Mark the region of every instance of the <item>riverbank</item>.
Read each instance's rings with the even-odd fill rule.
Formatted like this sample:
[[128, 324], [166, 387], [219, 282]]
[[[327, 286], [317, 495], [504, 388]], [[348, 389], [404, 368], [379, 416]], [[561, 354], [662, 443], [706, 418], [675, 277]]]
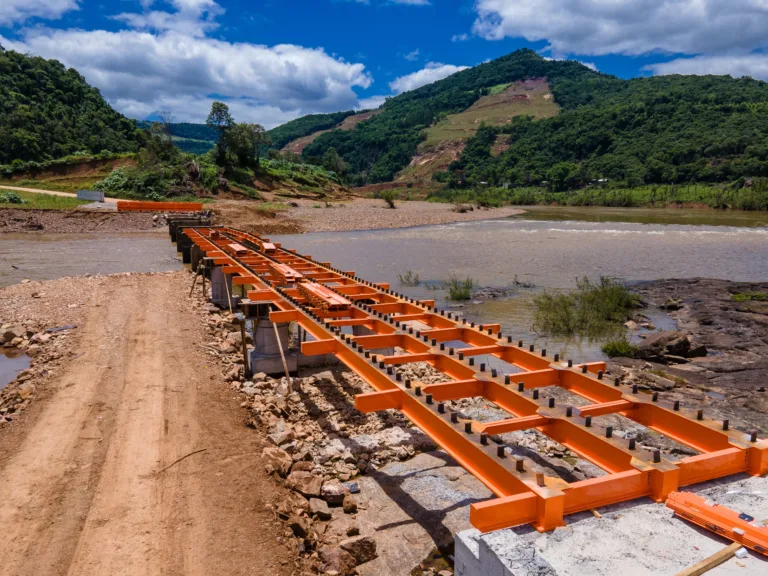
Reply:
[[[293, 200], [288, 203], [277, 201], [266, 202], [223, 200], [205, 206], [214, 212], [215, 223], [239, 228], [252, 233], [265, 234], [291, 234], [307, 232], [347, 231], [403, 228], [459, 222], [504, 218], [522, 213], [521, 209], [509, 207], [488, 209], [474, 209], [458, 213], [451, 205], [422, 202], [397, 202], [395, 210], [387, 208], [382, 200], [354, 199], [326, 204], [306, 200]], [[114, 233], [140, 231], [165, 230], [165, 219], [149, 213], [106, 212], [80, 209], [66, 210], [45, 210], [0, 208], [0, 233], [29, 232], [70, 233], [88, 233], [95, 232]]]
[[[662, 280], [638, 284], [636, 290], [650, 305], [668, 308], [667, 312], [677, 323], [679, 337], [670, 340], [677, 349], [671, 350], [667, 344], [655, 361], [620, 359], [611, 363], [639, 384], [656, 391], [666, 400], [679, 400], [690, 408], [704, 408], [707, 419], [729, 419], [732, 427], [745, 431], [768, 432], [768, 282], [744, 283], [699, 278]], [[696, 357], [680, 358], [688, 348], [688, 342]]]
[[240, 228], [250, 232], [273, 234], [285, 234], [307, 232], [335, 232], [401, 228], [503, 218], [523, 213], [519, 208], [507, 207], [487, 209], [478, 208], [461, 212], [454, 209], [453, 205], [418, 201], [395, 201], [396, 209], [388, 208], [383, 200], [353, 198], [340, 202], [322, 203], [315, 201], [298, 199], [282, 205], [276, 210], [260, 211], [257, 203], [242, 201], [219, 201], [212, 207], [217, 223]]

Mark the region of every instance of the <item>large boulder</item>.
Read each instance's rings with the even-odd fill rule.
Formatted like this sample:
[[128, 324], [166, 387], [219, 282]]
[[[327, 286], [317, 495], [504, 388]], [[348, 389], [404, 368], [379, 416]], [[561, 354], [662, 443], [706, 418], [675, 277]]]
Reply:
[[376, 550], [377, 546], [375, 540], [368, 536], [356, 536], [344, 540], [340, 542], [339, 547], [350, 554], [355, 560], [358, 565], [365, 563], [376, 558], [377, 554]]
[[4, 329], [3, 334], [3, 338], [5, 342], [10, 342], [17, 338], [23, 338], [26, 333], [26, 329], [21, 325], [14, 325]]
[[335, 505], [342, 505], [345, 497], [350, 493], [349, 488], [342, 484], [337, 480], [333, 480], [326, 484], [322, 485], [321, 494], [323, 499], [330, 504]]
[[316, 497], [320, 495], [320, 491], [323, 484], [323, 480], [322, 476], [315, 475], [307, 471], [300, 470], [291, 472], [286, 481], [288, 486], [307, 497]]
[[320, 499], [315, 498], [311, 498], [309, 501], [310, 513], [316, 517], [321, 520], [329, 520], [332, 516], [331, 512], [326, 502]]
[[327, 573], [335, 572], [342, 576], [348, 576], [355, 573], [356, 561], [349, 553], [336, 546], [323, 546], [317, 551], [322, 564], [323, 570]]
[[648, 336], [638, 347], [636, 357], [643, 359], [651, 359], [655, 358], [662, 359], [668, 355], [676, 356], [686, 358], [691, 347], [689, 337], [680, 331], [663, 331]]
[[287, 476], [291, 468], [293, 461], [291, 456], [282, 449], [275, 447], [267, 447], [262, 452], [262, 458], [265, 460], [269, 472], [274, 471], [283, 477]]

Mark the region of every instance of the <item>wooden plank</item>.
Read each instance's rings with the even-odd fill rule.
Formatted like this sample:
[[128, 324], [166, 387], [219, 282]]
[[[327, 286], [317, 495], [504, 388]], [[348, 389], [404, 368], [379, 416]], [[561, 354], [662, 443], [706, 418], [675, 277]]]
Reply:
[[698, 576], [705, 573], [733, 557], [738, 550], [742, 547], [741, 543], [736, 542], [696, 564], [676, 574], [676, 576]]

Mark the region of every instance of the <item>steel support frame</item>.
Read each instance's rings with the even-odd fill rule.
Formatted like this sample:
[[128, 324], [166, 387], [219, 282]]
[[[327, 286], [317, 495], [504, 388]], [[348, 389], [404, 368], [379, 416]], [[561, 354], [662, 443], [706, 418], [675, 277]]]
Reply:
[[[183, 228], [182, 232], [226, 273], [235, 276], [234, 283], [249, 285], [248, 300], [273, 304], [272, 322], [295, 321], [315, 339], [301, 344], [304, 355], [333, 354], [377, 391], [356, 396], [355, 405], [363, 413], [396, 408], [499, 497], [495, 500], [471, 505], [470, 522], [482, 532], [530, 523], [542, 532], [564, 525], [563, 515], [646, 496], [660, 502], [681, 486], [742, 472], [758, 475], [768, 473], [768, 439], [756, 440], [723, 424], [628, 388], [619, 381], [604, 380], [605, 363], [572, 365], [503, 336], [497, 324], [476, 325], [434, 308], [434, 301], [418, 301], [392, 291], [388, 284], [371, 282], [272, 243], [268, 239], [224, 227]], [[546, 477], [531, 460], [514, 457], [488, 440], [496, 434], [534, 428], [606, 471], [607, 475], [570, 484], [557, 477]], [[680, 459], [643, 450], [591, 423], [591, 418], [609, 414], [622, 415], [696, 450], [701, 454]], [[279, 278], [269, 273], [277, 263], [290, 267], [311, 282], [319, 282], [355, 304], [347, 310], [325, 310], [306, 299], [296, 287], [281, 287]], [[481, 396], [509, 413], [513, 417], [488, 424], [462, 419], [444, 409], [444, 401]], [[392, 366], [412, 362], [425, 362], [447, 376], [443, 383], [425, 385], [398, 379]], [[553, 405], [538, 397], [536, 389], [556, 385], [592, 402], [586, 406]], [[470, 366], [471, 357], [482, 354], [493, 355], [523, 371], [512, 375], [499, 375]], [[365, 326], [374, 334], [356, 337], [341, 333], [342, 326]], [[372, 349], [400, 347], [406, 354], [387, 356], [372, 354]], [[250, 248], [247, 254], [235, 254], [227, 245], [234, 241]], [[458, 340], [468, 343], [468, 347], [446, 350], [443, 343]], [[416, 331], [410, 323], [417, 321], [427, 327]], [[215, 229], [219, 238], [211, 238]]]

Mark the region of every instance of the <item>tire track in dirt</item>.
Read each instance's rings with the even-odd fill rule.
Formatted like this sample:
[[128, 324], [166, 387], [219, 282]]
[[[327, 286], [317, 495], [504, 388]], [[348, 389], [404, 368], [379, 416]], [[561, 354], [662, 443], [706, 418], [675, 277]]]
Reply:
[[[4, 533], [0, 541], [0, 575], [66, 574], [81, 576], [105, 575], [226, 574], [288, 574], [291, 555], [276, 539], [282, 530], [265, 508], [282, 494], [263, 474], [258, 436], [244, 427], [235, 401], [220, 381], [216, 367], [208, 366], [196, 347], [202, 333], [197, 318], [183, 298], [185, 275], [115, 277], [90, 313], [81, 333], [81, 356], [73, 360], [54, 384], [56, 388], [0, 472], [0, 486], [6, 487], [0, 503], [0, 523]], [[186, 454], [204, 448], [201, 452], [161, 470]]]

